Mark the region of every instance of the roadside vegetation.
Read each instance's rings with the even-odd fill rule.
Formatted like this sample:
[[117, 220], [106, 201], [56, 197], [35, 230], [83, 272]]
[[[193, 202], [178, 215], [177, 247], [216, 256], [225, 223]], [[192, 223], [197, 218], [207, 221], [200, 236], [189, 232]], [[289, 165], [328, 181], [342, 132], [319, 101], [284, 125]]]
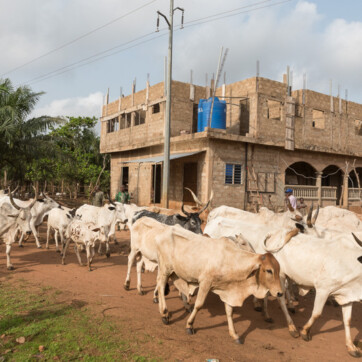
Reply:
[[106, 318], [95, 317], [88, 308], [85, 302], [77, 300], [70, 302], [59, 302], [61, 299], [60, 292], [51, 288], [30, 287], [26, 282], [16, 283], [8, 281], [1, 283], [0, 304], [0, 361], [29, 361], [46, 360], [73, 361], [77, 360], [88, 361], [113, 361], [117, 360], [148, 361], [154, 361], [158, 360], [139, 354], [137, 350], [139, 343], [136, 336], [126, 338], [122, 336], [122, 328]]
[[16, 184], [30, 189], [30, 183], [37, 185], [41, 191], [46, 188], [48, 192], [64, 192], [75, 199], [80, 191], [86, 193], [92, 190], [99, 177], [99, 182], [102, 188], [106, 190], [109, 186], [109, 159], [99, 154], [99, 147], [100, 137], [93, 131], [98, 119], [94, 117], [65, 117], [61, 115], [57, 117], [42, 116], [33, 118], [31, 115], [44, 92], [34, 92], [27, 86], [14, 87], [9, 79], [0, 80], [0, 188], [12, 183], [13, 188]]

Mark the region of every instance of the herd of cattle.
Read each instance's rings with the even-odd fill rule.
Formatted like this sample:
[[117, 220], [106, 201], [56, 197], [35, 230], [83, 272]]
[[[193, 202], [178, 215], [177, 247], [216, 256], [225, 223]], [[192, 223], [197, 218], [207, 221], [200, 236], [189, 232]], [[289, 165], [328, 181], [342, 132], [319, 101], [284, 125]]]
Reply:
[[[301, 335], [306, 342], [311, 339], [310, 331], [313, 324], [320, 315], [328, 298], [332, 297], [342, 308], [347, 350], [352, 357], [361, 357], [361, 350], [353, 343], [350, 328], [353, 302], [362, 302], [362, 223], [354, 213], [332, 206], [314, 210], [312, 206], [304, 217], [289, 204], [286, 213], [275, 213], [263, 207], [257, 214], [234, 208], [223, 206], [213, 209], [208, 215], [206, 225], [203, 232], [200, 214], [207, 209], [213, 196], [204, 206], [192, 192], [196, 204], [202, 206], [195, 212], [186, 211], [183, 204], [181, 209], [185, 217], [167, 209], [154, 209], [112, 202], [101, 207], [84, 205], [77, 209], [66, 208], [45, 194], [39, 199], [35, 189], [35, 198], [24, 202], [14, 198], [10, 189], [0, 191], [0, 236], [6, 244], [7, 268], [13, 269], [10, 258], [11, 245], [18, 239], [21, 247], [24, 236], [33, 233], [37, 247], [41, 248], [36, 229], [48, 215], [46, 248], [48, 248], [51, 228], [55, 233], [56, 250], [61, 252], [63, 265], [69, 243], [73, 241], [76, 255], [81, 266], [80, 248], [86, 249], [87, 265], [90, 271], [96, 245], [99, 242], [99, 253], [105, 243], [107, 258], [110, 254], [109, 241], [115, 238], [116, 224], [128, 227], [131, 233], [128, 267], [124, 288], [129, 290], [132, 264], [136, 261], [138, 294], [143, 294], [142, 283], [142, 273], [144, 269], [153, 271], [158, 267], [157, 281], [153, 296], [154, 303], [158, 303], [162, 320], [166, 325], [170, 321], [165, 297], [169, 291], [169, 280], [179, 290], [184, 306], [190, 313], [186, 326], [186, 333], [194, 334], [193, 324], [197, 313], [202, 307], [209, 292], [217, 294], [224, 303], [230, 335], [237, 343], [241, 343], [233, 324], [233, 308], [242, 306], [246, 298], [253, 295], [256, 309], [261, 310], [258, 299], [262, 299], [265, 321], [272, 321], [267, 309], [268, 294], [276, 297], [285, 316], [290, 334], [294, 337]], [[292, 285], [297, 286], [301, 295], [305, 295], [310, 289], [315, 289], [315, 300], [311, 317], [299, 333], [288, 311], [294, 311]], [[191, 297], [196, 294], [195, 303], [191, 305]], [[59, 247], [58, 235], [61, 241], [62, 251]]]

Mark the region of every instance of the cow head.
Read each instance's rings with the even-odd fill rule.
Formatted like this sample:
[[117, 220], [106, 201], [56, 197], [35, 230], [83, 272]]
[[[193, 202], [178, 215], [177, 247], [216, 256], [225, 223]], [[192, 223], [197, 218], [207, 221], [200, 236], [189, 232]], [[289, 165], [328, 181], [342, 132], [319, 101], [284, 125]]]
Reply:
[[275, 297], [281, 297], [283, 294], [283, 290], [281, 284], [279, 275], [280, 271], [280, 267], [278, 262], [274, 256], [270, 252], [259, 256], [260, 267], [257, 271], [257, 280], [259, 285], [269, 290], [271, 295]]
[[31, 202], [26, 208], [22, 208], [16, 204], [12, 196], [12, 192], [11, 191], [9, 187], [9, 197], [11, 205], [18, 211], [10, 211], [7, 215], [8, 217], [15, 218], [15, 223], [22, 233], [29, 235], [31, 233], [30, 222], [32, 217], [31, 212], [31, 210], [35, 203], [37, 199], [37, 193], [35, 189], [35, 196], [33, 200]]
[[199, 211], [194, 213], [190, 213], [186, 211], [185, 211], [183, 202], [181, 208], [182, 212], [187, 216], [185, 217], [184, 217], [178, 214], [174, 216], [179, 220], [181, 225], [186, 229], [198, 234], [202, 234], [201, 226], [202, 222], [200, 218], [200, 214], [208, 207], [211, 200], [209, 200], [207, 204]]
[[[125, 209], [123, 204], [118, 202], [116, 203], [112, 201], [110, 197], [109, 198], [109, 202], [112, 204], [116, 211], [116, 215], [117, 221], [122, 223], [124, 224], [128, 222], [128, 220], [125, 213]], [[110, 207], [112, 207], [111, 205]]]

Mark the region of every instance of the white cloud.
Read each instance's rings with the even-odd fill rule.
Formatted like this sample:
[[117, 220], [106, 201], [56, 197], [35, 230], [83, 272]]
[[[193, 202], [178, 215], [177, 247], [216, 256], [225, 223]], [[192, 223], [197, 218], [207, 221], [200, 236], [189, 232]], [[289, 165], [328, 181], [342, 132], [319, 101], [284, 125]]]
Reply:
[[71, 116], [75, 117], [80, 116], [86, 117], [87, 116], [92, 117], [94, 116], [98, 118], [101, 114], [101, 109], [103, 102], [103, 95], [101, 92], [97, 92], [88, 95], [87, 97], [79, 97], [54, 100], [49, 104], [35, 109], [31, 116], [32, 117], [36, 117], [45, 115], [54, 117], [61, 116]]

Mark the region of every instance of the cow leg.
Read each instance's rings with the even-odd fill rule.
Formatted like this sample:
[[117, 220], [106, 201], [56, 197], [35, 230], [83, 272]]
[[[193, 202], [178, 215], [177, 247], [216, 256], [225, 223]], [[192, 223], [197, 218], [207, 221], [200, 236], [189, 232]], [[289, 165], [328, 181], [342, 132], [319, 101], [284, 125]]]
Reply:
[[294, 314], [295, 312], [295, 308], [292, 299], [292, 295], [294, 295], [294, 294], [291, 289], [292, 285], [292, 281], [287, 278], [285, 280], [285, 293], [289, 311]]
[[350, 326], [352, 314], [352, 309], [353, 303], [348, 303], [350, 304], [343, 305], [342, 308], [344, 326], [345, 328], [346, 346], [349, 354], [354, 357], [361, 357], [362, 355], [361, 350], [353, 344], [353, 342], [351, 336]]
[[59, 247], [58, 239], [58, 235], [60, 235], [61, 244], [63, 245], [64, 241], [64, 232], [61, 228], [58, 232], [58, 230], [55, 230], [54, 238], [55, 240], [56, 248], [56, 252], [60, 252]]
[[62, 248], [62, 254], [61, 252], [62, 258], [62, 265], [65, 265], [65, 260], [66, 252], [68, 248], [70, 242], [70, 238], [69, 237], [66, 241], [66, 243], [63, 243]]
[[165, 273], [162, 273], [159, 269], [157, 277], [157, 285], [159, 300], [159, 310], [161, 315], [162, 321], [165, 325], [169, 323], [169, 315], [166, 303], [165, 296], [165, 289], [168, 281], [169, 275]]
[[262, 310], [263, 316], [265, 321], [269, 323], [273, 323], [274, 322], [272, 318], [270, 316], [268, 312], [268, 296], [265, 296], [263, 300], [263, 312]]
[[142, 268], [144, 263], [142, 258], [137, 262], [136, 266], [137, 274], [137, 286], [138, 294], [140, 295], [144, 295], [144, 293], [142, 285]]
[[189, 304], [189, 300], [191, 300], [183, 293], [181, 293], [181, 297], [184, 307], [185, 308], [187, 312], [191, 313], [193, 309], [193, 306]]
[[130, 275], [132, 266], [134, 262], [135, 258], [137, 254], [137, 252], [136, 251], [131, 249], [131, 251], [128, 257], [128, 266], [126, 279], [124, 285], [124, 289], [129, 290], [130, 282]]
[[186, 326], [186, 330], [187, 334], [194, 334], [193, 324], [197, 313], [202, 307], [204, 303], [210, 289], [210, 285], [205, 283], [199, 283], [199, 289], [194, 306], [194, 308], [190, 316], [187, 321]]
[[110, 249], [109, 240], [107, 240], [106, 243], [106, 257], [109, 258], [110, 256]]
[[38, 248], [42, 248], [42, 246], [40, 244], [38, 237], [36, 228], [34, 223], [32, 222], [30, 222], [30, 227], [33, 233], [37, 247]]
[[90, 249], [90, 255], [91, 253], [89, 264], [89, 268], [91, 268], [91, 266], [95, 253], [95, 248], [93, 244]]
[[322, 292], [317, 289], [316, 291], [316, 295], [313, 308], [312, 315], [308, 321], [304, 326], [301, 332], [301, 334], [302, 338], [306, 341], [310, 341], [311, 340], [310, 331], [311, 328], [314, 323], [320, 316], [322, 312], [327, 299], [328, 299], [328, 293], [324, 292]]
[[262, 312], [262, 308], [261, 304], [260, 299], [258, 299], [255, 297], [253, 297], [253, 300], [254, 310], [258, 312]]
[[242, 344], [239, 337], [236, 332], [234, 327], [233, 318], [232, 320], [233, 312], [233, 307], [229, 305], [226, 303], [224, 303], [225, 307], [226, 314], [228, 323], [228, 327], [230, 336], [232, 337], [237, 344]]
[[47, 225], [47, 236], [46, 247], [45, 245], [46, 249], [49, 249], [49, 239], [51, 226], [49, 225]]
[[25, 233], [21, 232], [21, 235], [18, 242], [19, 247], [23, 247], [22, 243], [24, 238], [24, 234]]
[[87, 243], [86, 248], [87, 264], [89, 271], [92, 271], [91, 266], [91, 252], [90, 248], [91, 248], [89, 244], [88, 245]]
[[153, 299], [153, 303], [157, 304], [158, 303], [159, 303], [158, 297], [158, 293], [157, 284], [156, 287], [154, 290]]
[[[84, 266], [81, 260], [81, 259], [77, 243], [74, 243], [74, 250], [78, 260], [80, 266]], [[87, 257], [88, 255], [88, 250], [87, 252]]]
[[281, 297], [279, 297], [277, 298], [283, 313], [286, 319], [288, 325], [288, 329], [291, 336], [295, 338], [299, 337], [299, 332], [290, 316], [288, 312], [284, 295]]
[[7, 269], [10, 270], [14, 270], [14, 268], [11, 262], [10, 256], [11, 248], [11, 244], [6, 244], [6, 248], [7, 264]]
[[99, 243], [98, 254], [101, 255], [102, 255], [102, 242]]

